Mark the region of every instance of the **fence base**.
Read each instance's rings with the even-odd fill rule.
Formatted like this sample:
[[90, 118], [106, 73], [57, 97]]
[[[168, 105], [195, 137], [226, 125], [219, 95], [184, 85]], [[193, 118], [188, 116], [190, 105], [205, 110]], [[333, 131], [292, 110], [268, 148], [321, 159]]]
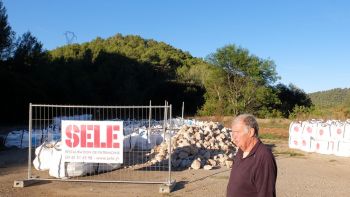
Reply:
[[36, 183], [40, 181], [38, 180], [15, 180], [14, 183], [13, 187], [21, 188], [26, 187], [28, 186]]
[[162, 184], [159, 189], [159, 193], [170, 193], [174, 188], [176, 184], [176, 181], [174, 180], [169, 184]]

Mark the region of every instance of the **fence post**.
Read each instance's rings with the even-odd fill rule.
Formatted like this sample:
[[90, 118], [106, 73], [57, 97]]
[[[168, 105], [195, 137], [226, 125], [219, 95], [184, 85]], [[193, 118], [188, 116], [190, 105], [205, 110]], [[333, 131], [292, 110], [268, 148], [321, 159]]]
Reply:
[[32, 144], [32, 103], [30, 103], [29, 106], [29, 129], [28, 134], [29, 138], [28, 143], [29, 143], [28, 150], [28, 179], [31, 179], [32, 178], [31, 167], [32, 160], [31, 159], [31, 154], [32, 150], [31, 152]]
[[184, 122], [184, 102], [182, 102], [182, 125]]
[[169, 153], [169, 164], [168, 162], [169, 168], [169, 177], [168, 184], [171, 185], [171, 158], [172, 152], [171, 148], [172, 148], [171, 140], [172, 136], [171, 133], [173, 128], [172, 119], [172, 105], [170, 105], [169, 108], [170, 111], [169, 116], [170, 123], [169, 138], [169, 143], [168, 147]]
[[28, 136], [29, 140], [28, 145], [29, 143], [28, 152], [28, 179], [26, 180], [15, 180], [14, 183], [13, 187], [18, 187], [22, 188], [28, 186], [37, 182], [39, 181], [33, 179], [31, 170], [32, 166], [31, 168], [32, 163], [31, 158], [31, 154], [32, 138], [31, 134], [32, 130], [32, 103], [29, 103], [29, 121], [28, 125], [29, 127]]
[[165, 140], [166, 139], [166, 135], [164, 134], [166, 134], [167, 126], [167, 101], [165, 101], [164, 108], [164, 115], [163, 130], [163, 139]]
[[150, 137], [151, 129], [151, 125], [152, 111], [152, 106], [151, 101], [150, 99], [149, 112], [149, 121], [148, 128], [147, 133], [148, 131], [147, 135], [148, 143], [150, 143]]
[[[170, 193], [174, 188], [176, 184], [176, 182], [175, 180], [171, 180], [171, 135], [170, 131], [172, 128], [171, 121], [171, 117], [172, 109], [171, 111], [171, 106], [170, 104], [169, 108], [170, 128], [168, 138], [169, 136], [168, 147], [168, 152], [169, 156], [168, 165], [169, 165], [168, 170], [169, 168], [168, 175], [168, 180], [166, 184], [162, 184], [160, 187], [160, 193]], [[167, 115], [168, 105], [167, 101], [165, 101], [164, 114], [164, 140], [165, 138], [165, 133], [167, 129], [166, 127], [167, 125]]]

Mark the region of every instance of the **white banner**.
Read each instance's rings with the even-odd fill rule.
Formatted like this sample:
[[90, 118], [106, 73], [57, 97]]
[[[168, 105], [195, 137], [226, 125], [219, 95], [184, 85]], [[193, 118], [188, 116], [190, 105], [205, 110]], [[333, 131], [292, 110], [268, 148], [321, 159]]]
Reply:
[[123, 163], [123, 121], [86, 121], [66, 120], [62, 120], [61, 126], [62, 138], [62, 157], [65, 162], [77, 162], [100, 163]]

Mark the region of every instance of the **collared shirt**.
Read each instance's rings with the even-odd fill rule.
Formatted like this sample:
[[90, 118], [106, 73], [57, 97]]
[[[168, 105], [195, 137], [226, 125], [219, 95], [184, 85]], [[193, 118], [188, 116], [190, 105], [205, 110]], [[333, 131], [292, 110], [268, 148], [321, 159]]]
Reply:
[[268, 149], [259, 139], [258, 141], [250, 152], [246, 158], [243, 158], [243, 152], [240, 148], [236, 155], [233, 166], [231, 170], [229, 181], [227, 188], [227, 197], [275, 197], [276, 195], [275, 187], [277, 176], [277, 167], [275, 159], [270, 149]]

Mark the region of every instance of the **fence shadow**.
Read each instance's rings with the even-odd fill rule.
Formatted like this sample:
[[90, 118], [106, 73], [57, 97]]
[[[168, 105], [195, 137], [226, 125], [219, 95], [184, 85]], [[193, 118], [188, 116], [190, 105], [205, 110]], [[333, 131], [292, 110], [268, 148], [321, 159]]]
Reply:
[[189, 183], [189, 181], [178, 181], [180, 182], [176, 182], [176, 184], [172, 191], [173, 192], [175, 192], [185, 188], [185, 185]]

